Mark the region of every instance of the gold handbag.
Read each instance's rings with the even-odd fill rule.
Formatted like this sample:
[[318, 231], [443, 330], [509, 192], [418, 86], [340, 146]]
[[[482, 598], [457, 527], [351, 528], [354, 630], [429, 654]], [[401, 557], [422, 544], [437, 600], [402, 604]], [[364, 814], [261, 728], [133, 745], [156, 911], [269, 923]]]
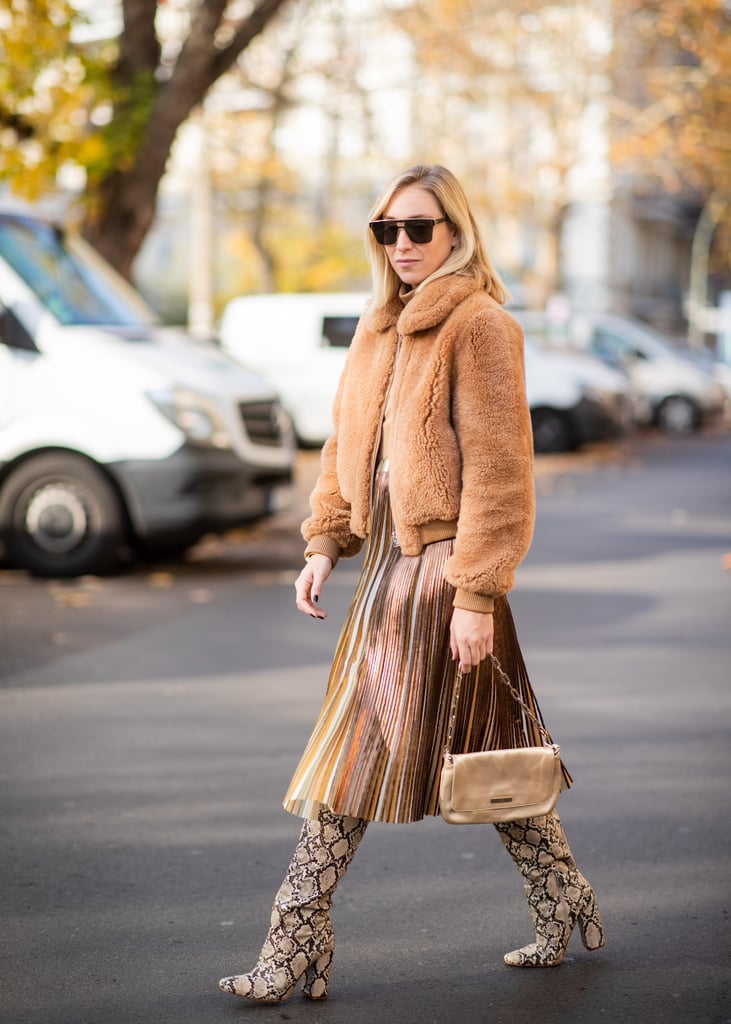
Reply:
[[544, 743], [542, 747], [524, 747], [454, 755], [451, 750], [463, 672], [458, 671], [453, 692], [440, 786], [440, 808], [442, 816], [448, 823], [457, 824], [506, 822], [545, 815], [555, 807], [561, 787], [560, 749], [524, 702], [495, 657], [491, 656], [495, 672], [527, 715], [537, 726]]

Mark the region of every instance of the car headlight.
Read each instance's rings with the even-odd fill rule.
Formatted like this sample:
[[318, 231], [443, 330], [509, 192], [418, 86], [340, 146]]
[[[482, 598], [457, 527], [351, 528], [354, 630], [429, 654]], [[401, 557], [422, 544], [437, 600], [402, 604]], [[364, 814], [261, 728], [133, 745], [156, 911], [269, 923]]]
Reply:
[[232, 439], [220, 407], [216, 400], [206, 395], [187, 388], [171, 388], [165, 390], [148, 392], [148, 396], [157, 408], [177, 427], [183, 432], [189, 442], [196, 445], [223, 449], [232, 447]]

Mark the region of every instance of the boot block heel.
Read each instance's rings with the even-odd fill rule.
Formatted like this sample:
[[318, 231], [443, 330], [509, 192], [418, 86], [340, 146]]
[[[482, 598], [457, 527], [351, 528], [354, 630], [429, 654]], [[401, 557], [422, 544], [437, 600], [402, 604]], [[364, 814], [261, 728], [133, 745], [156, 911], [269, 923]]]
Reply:
[[330, 971], [335, 950], [331, 949], [325, 952], [306, 969], [304, 977], [303, 993], [306, 998], [315, 1001], [327, 998], [327, 993]]
[[597, 950], [605, 945], [605, 935], [594, 891], [591, 890], [578, 915], [578, 923], [582, 942], [585, 948], [589, 951]]

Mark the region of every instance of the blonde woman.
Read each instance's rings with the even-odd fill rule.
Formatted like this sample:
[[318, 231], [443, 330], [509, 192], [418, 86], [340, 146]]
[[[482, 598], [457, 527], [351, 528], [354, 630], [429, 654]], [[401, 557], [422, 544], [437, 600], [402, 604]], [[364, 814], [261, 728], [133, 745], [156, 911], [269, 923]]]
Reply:
[[[532, 538], [534, 515], [531, 424], [525, 395], [522, 329], [502, 307], [507, 294], [489, 259], [463, 190], [456, 178], [442, 166], [416, 166], [400, 174], [385, 190], [371, 210], [367, 240], [373, 279], [373, 299], [358, 324], [336, 397], [333, 434], [323, 447], [321, 472], [311, 498], [311, 515], [304, 521], [305, 565], [295, 584], [297, 609], [318, 619], [327, 617], [320, 599], [335, 565], [367, 545], [362, 573], [335, 652], [325, 700], [284, 800], [285, 809], [305, 819], [300, 839], [274, 903], [269, 933], [253, 970], [220, 980], [222, 990], [256, 1001], [275, 1002], [289, 998], [300, 980], [309, 999], [326, 997], [335, 944], [329, 912], [334, 891], [352, 859], [369, 821], [412, 822], [439, 812], [438, 789], [450, 698], [458, 664], [466, 674], [452, 750], [464, 752], [541, 743], [530, 722], [518, 721], [501, 688], [493, 684], [491, 652], [495, 653], [525, 700], [541, 716], [525, 670], [506, 597]], [[577, 868], [556, 812], [544, 817], [496, 826], [523, 878], [536, 933], [534, 942], [504, 956], [509, 966], [550, 967], [560, 963], [575, 923], [588, 950], [601, 947], [604, 937], [594, 892]]]

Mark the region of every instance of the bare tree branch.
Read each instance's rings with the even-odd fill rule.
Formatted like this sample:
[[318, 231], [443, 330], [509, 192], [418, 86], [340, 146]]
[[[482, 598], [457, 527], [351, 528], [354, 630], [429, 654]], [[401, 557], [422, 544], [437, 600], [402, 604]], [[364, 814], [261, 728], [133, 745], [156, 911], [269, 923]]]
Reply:
[[248, 18], [238, 27], [233, 38], [229, 44], [216, 55], [213, 62], [211, 84], [226, 71], [231, 68], [240, 55], [271, 20], [290, 0], [260, 0]]

